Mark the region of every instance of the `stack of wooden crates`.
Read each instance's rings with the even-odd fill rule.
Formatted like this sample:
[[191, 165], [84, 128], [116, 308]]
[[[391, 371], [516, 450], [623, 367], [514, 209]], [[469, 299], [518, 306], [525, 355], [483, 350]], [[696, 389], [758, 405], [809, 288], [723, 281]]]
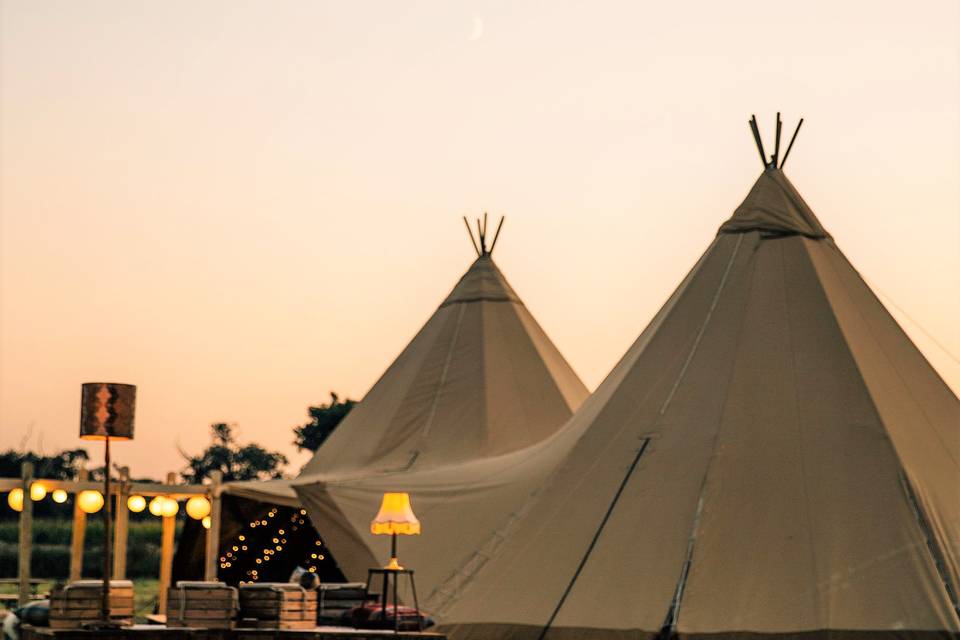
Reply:
[[[50, 603], [50, 626], [54, 629], [76, 629], [95, 623], [101, 619], [103, 584], [102, 580], [81, 580], [54, 589], [51, 594]], [[109, 613], [110, 623], [126, 626], [132, 624], [134, 612], [134, 600], [133, 583], [128, 580], [110, 580]]]
[[265, 629], [312, 629], [316, 627], [317, 609], [317, 593], [313, 590], [307, 590], [295, 583], [257, 583], [259, 584], [241, 585], [239, 593], [241, 626]]
[[221, 582], [179, 581], [176, 587], [168, 590], [167, 613], [167, 627], [189, 627], [215, 629], [233, 629], [238, 602], [237, 590]]

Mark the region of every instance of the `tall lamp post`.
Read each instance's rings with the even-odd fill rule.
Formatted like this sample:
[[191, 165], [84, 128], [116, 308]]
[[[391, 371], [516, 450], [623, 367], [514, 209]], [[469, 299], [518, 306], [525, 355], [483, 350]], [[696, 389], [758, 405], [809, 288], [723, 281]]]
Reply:
[[80, 432], [80, 438], [87, 440], [103, 440], [105, 445], [104, 490], [105, 505], [104, 514], [103, 569], [103, 585], [100, 623], [104, 625], [110, 625], [110, 592], [112, 537], [112, 506], [110, 488], [110, 440], [133, 440], [136, 389], [134, 385], [114, 383], [83, 383], [82, 388]]

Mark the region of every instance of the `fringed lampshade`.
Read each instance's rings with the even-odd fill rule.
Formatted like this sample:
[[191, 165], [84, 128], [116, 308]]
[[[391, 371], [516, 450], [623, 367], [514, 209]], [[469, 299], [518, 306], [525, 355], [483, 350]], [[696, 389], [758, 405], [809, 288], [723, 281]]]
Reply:
[[385, 493], [379, 511], [371, 524], [371, 533], [378, 535], [391, 535], [391, 560], [385, 568], [392, 570], [403, 570], [397, 559], [397, 535], [419, 535], [421, 531], [421, 525], [411, 507], [409, 495], [405, 493]]

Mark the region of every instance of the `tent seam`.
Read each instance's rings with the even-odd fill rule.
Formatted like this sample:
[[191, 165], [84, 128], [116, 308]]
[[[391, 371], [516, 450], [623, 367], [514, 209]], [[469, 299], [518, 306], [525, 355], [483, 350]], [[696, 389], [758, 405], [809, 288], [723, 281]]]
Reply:
[[[730, 395], [729, 390], [736, 372], [736, 359], [730, 370], [730, 376], [727, 382], [728, 392], [725, 396], [724, 404], [719, 415], [719, 422], [711, 448], [711, 455], [704, 472], [700, 487], [696, 510], [688, 539], [687, 551], [680, 573], [674, 595], [662, 626], [674, 633], [679, 619], [679, 615], [683, 597], [693, 558], [694, 548], [702, 514], [707, 482], [716, 454], [716, 446], [722, 426], [722, 421]], [[739, 354], [746, 315], [745, 311], [741, 316], [734, 353]], [[746, 298], [748, 303], [754, 285], [755, 275], [751, 274], [750, 283]], [[754, 251], [759, 248], [761, 240], [758, 240], [758, 244]], [[740, 240], [746, 235], [741, 233]], [[730, 265], [734, 260], [732, 255]]]
[[420, 433], [419, 440], [424, 441], [429, 434], [432, 427], [440, 397], [445, 387], [450, 366], [455, 348], [458, 342], [463, 318], [465, 314], [466, 304], [463, 304], [460, 308], [453, 334], [450, 343], [442, 372], [433, 398], [428, 416], [424, 426]]
[[[790, 291], [786, 279], [783, 244], [780, 243], [781, 272], [782, 288], [784, 292], [785, 318], [787, 325], [787, 339], [792, 363], [791, 372], [792, 385], [795, 414], [795, 426], [800, 446], [799, 464], [802, 478], [801, 487], [803, 498], [804, 518], [806, 522], [807, 537], [811, 555], [815, 558], [817, 549], [813, 539], [813, 529], [811, 525], [809, 498], [807, 490], [807, 474], [805, 462], [803, 442], [803, 431], [801, 427], [799, 411], [796, 352], [794, 348], [790, 309]], [[815, 585], [820, 583], [820, 579], [816, 561], [810, 563]], [[817, 620], [822, 620], [822, 614], [819, 598], [814, 597], [814, 609]]]

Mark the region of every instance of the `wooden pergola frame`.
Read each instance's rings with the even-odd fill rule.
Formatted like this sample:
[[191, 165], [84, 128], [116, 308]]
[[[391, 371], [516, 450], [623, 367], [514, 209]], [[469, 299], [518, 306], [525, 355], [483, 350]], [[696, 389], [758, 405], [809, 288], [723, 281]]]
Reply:
[[[176, 473], [168, 473], [166, 483], [130, 482], [128, 467], [120, 467], [120, 481], [111, 486], [110, 496], [117, 498], [114, 523], [112, 579], [124, 579], [126, 575], [126, 561], [129, 513], [125, 502], [130, 495], [161, 496], [179, 500], [197, 496], [205, 496], [211, 503], [211, 525], [206, 534], [204, 580], [216, 580], [220, 533], [222, 472], [213, 471], [210, 484], [202, 485], [176, 485]], [[30, 600], [30, 567], [32, 551], [33, 502], [30, 497], [30, 486], [39, 481], [48, 492], [60, 489], [75, 494], [87, 490], [103, 493], [103, 483], [88, 480], [88, 469], [81, 469], [78, 480], [60, 480], [33, 477], [33, 463], [22, 463], [20, 478], [0, 478], [0, 494], [19, 488], [23, 490], [23, 505], [19, 519], [19, 554], [18, 571], [19, 589], [18, 602], [21, 607]], [[171, 581], [176, 516], [162, 517], [161, 556], [158, 600], [160, 613], [165, 612], [167, 594]], [[71, 555], [69, 579], [74, 581], [82, 578], [83, 551], [87, 515], [75, 500], [71, 540]]]

